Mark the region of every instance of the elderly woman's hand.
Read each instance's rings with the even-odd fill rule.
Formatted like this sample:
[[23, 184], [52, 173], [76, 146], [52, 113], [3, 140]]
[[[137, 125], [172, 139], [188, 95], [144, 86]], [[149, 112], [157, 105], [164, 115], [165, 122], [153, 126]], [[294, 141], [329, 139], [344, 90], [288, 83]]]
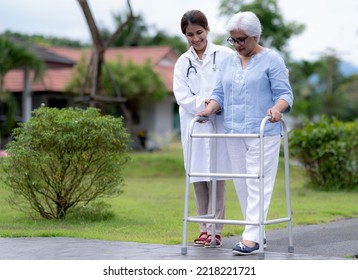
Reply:
[[269, 109], [268, 108], [267, 115], [270, 115], [271, 117], [269, 121], [273, 123], [277, 122], [281, 120], [283, 115], [277, 108], [273, 107]]
[[283, 116], [282, 112], [285, 112], [289, 106], [288, 102], [282, 99], [280, 99], [273, 107], [268, 109], [266, 114], [271, 116], [270, 122], [275, 123], [273, 122], [277, 122], [281, 120]]

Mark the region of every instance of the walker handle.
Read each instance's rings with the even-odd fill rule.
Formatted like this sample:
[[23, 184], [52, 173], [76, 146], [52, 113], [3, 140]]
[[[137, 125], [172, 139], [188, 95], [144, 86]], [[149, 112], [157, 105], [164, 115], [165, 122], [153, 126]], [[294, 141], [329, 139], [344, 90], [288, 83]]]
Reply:
[[209, 117], [203, 116], [196, 116], [196, 122], [203, 123], [203, 122], [207, 122], [209, 119]]

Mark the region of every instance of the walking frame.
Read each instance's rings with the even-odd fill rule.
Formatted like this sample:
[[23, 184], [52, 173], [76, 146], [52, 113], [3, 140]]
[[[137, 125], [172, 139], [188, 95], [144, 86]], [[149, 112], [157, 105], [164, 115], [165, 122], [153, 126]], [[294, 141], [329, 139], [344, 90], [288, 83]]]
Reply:
[[[215, 232], [216, 224], [252, 225], [259, 225], [259, 259], [264, 259], [264, 235], [265, 225], [287, 222], [288, 228], [288, 236], [289, 242], [288, 249], [288, 253], [294, 253], [292, 233], [292, 217], [290, 195], [289, 160], [288, 159], [288, 140], [287, 127], [284, 121], [280, 120], [283, 130], [284, 163], [285, 171], [286, 199], [286, 204], [287, 216], [285, 217], [269, 220], [264, 220], [264, 132], [265, 124], [271, 117], [267, 116], [261, 121], [260, 132], [257, 134], [224, 134], [214, 133], [194, 134], [193, 130], [196, 123], [206, 121], [211, 122], [215, 132], [215, 126], [211, 120], [207, 117], [197, 117], [191, 121], [188, 135], [189, 141], [187, 154], [185, 199], [184, 206], [183, 231], [181, 254], [186, 256], [187, 252], [187, 222], [204, 223], [212, 223], [212, 232]], [[192, 142], [193, 138], [260, 138], [259, 163], [259, 174], [253, 174], [217, 173], [214, 167], [213, 173], [195, 173], [191, 172]], [[217, 178], [247, 178], [258, 179], [260, 188], [259, 193], [259, 221], [236, 220], [220, 219], [215, 219], [216, 205], [216, 182]], [[198, 216], [188, 216], [190, 185], [190, 177], [208, 177], [212, 178], [212, 207], [211, 214]], [[211, 158], [212, 158], [211, 166], [216, 166], [216, 141], [213, 141]], [[212, 237], [210, 247], [216, 247], [215, 238]]]

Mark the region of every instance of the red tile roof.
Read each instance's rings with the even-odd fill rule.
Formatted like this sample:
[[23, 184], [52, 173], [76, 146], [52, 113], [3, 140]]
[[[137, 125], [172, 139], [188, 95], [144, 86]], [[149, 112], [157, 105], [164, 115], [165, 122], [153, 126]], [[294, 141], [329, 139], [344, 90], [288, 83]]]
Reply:
[[[72, 76], [73, 70], [72, 68], [57, 68], [55, 69], [47, 69], [45, 74], [40, 80], [34, 81], [31, 84], [32, 92], [63, 92], [66, 84], [70, 81]], [[23, 83], [24, 75], [22, 70], [14, 70], [9, 72], [6, 76], [5, 81], [5, 90], [12, 92], [23, 92]]]
[[[112, 61], [119, 57], [123, 58], [123, 62], [127, 62], [130, 60], [138, 64], [143, 64], [148, 58], [156, 70], [161, 76], [165, 85], [170, 92], [172, 92], [173, 76], [174, 65], [177, 59], [177, 56], [171, 48], [166, 46], [159, 46], [157, 47], [142, 47], [120, 48], [109, 48], [105, 53], [105, 59], [108, 61]], [[71, 79], [73, 71], [73, 67], [69, 66], [68, 67], [54, 68], [47, 67], [44, 77], [39, 81], [32, 82], [32, 91], [35, 92], [43, 91], [54, 92], [63, 92], [66, 85]], [[91, 50], [89, 49], [70, 48], [58, 47], [44, 47], [47, 51], [56, 55], [64, 57], [78, 62], [84, 54], [89, 55]], [[6, 76], [4, 86], [5, 90], [12, 92], [19, 92], [23, 91], [23, 72], [20, 70], [11, 70]]]

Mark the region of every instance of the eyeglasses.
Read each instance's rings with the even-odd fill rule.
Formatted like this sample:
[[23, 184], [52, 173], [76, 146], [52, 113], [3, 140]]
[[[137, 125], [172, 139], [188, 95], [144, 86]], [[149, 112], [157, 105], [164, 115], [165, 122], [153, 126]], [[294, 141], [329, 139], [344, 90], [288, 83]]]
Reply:
[[245, 40], [250, 36], [246, 36], [244, 37], [240, 37], [235, 39], [231, 37], [228, 38], [227, 41], [230, 45], [234, 45], [236, 43], [241, 46], [245, 44]]

